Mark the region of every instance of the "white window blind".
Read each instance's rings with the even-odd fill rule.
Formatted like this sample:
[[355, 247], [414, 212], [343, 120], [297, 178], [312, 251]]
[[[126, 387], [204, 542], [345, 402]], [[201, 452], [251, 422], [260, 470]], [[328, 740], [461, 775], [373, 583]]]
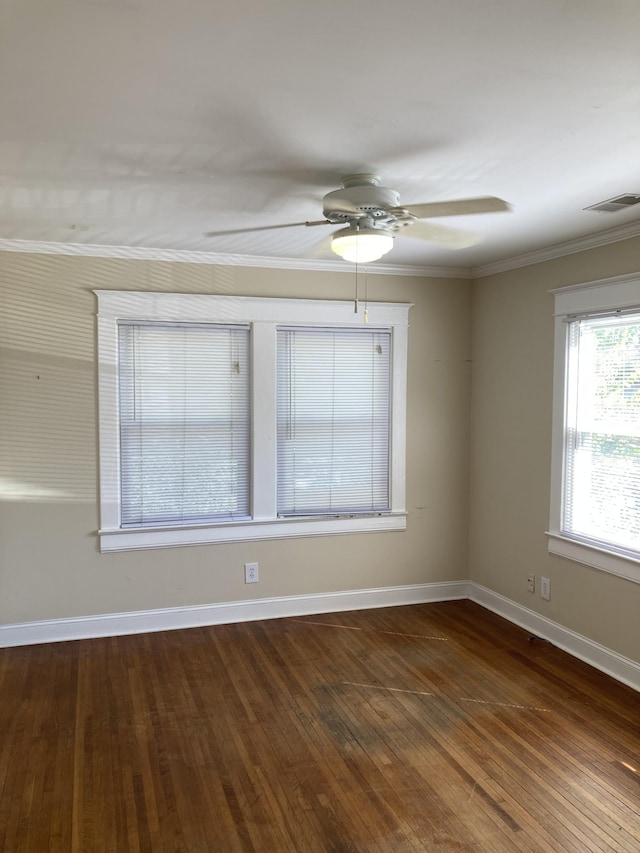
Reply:
[[250, 475], [249, 330], [247, 326], [183, 324], [144, 324], [124, 322], [118, 325], [118, 375], [120, 440], [121, 526], [197, 523], [227, 519], [246, 518], [249, 514]]
[[360, 329], [297, 329], [279, 329], [277, 341], [277, 430], [278, 452], [277, 498], [279, 515], [338, 514], [385, 512], [389, 510], [389, 482], [391, 367], [391, 334], [388, 330]]
[[621, 553], [640, 557], [640, 312], [620, 315], [581, 318], [570, 322], [567, 373], [563, 533]]

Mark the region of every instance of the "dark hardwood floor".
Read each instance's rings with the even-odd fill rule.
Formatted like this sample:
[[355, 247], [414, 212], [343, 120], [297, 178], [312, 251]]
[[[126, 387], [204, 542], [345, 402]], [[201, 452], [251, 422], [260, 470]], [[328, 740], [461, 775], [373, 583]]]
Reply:
[[6, 853], [22, 851], [158, 851], [346, 851], [630, 851], [640, 851], [640, 695], [540, 640], [529, 642], [527, 633], [468, 601], [464, 601], [287, 619], [0, 650], [0, 849]]

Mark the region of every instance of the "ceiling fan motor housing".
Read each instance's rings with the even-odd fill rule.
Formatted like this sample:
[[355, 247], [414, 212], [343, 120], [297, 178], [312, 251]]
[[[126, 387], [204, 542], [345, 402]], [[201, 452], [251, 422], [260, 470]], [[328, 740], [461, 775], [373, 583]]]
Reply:
[[[338, 222], [349, 221], [360, 218], [360, 215], [373, 221], [390, 219], [390, 209], [398, 206], [399, 200], [399, 194], [394, 190], [378, 185], [379, 177], [374, 175], [364, 174], [343, 177], [344, 188], [329, 193], [323, 197], [323, 213], [327, 219]], [[348, 209], [357, 208], [352, 212]]]

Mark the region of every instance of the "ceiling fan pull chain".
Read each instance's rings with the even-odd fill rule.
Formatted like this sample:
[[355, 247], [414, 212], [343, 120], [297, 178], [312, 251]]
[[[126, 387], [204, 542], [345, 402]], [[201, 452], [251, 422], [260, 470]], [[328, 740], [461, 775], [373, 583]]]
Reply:
[[365, 306], [363, 318], [366, 325], [368, 322], [368, 268], [369, 267], [365, 266]]

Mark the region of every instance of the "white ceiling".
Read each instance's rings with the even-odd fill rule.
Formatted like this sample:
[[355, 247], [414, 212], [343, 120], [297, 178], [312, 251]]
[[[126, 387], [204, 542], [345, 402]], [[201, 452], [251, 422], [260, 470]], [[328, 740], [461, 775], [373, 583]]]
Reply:
[[640, 2], [627, 0], [253, 0], [5, 0], [0, 11], [0, 239], [186, 250], [277, 258], [335, 259], [323, 238], [334, 229], [300, 227], [205, 238], [202, 232], [321, 219], [321, 196], [340, 185], [340, 175], [356, 171], [377, 171], [405, 204], [496, 194], [512, 204], [513, 212], [432, 220], [483, 234], [482, 244], [455, 252], [401, 236], [381, 264], [473, 268], [610, 229], [640, 230], [640, 205], [613, 214], [583, 211], [584, 207], [622, 193], [640, 193]]

